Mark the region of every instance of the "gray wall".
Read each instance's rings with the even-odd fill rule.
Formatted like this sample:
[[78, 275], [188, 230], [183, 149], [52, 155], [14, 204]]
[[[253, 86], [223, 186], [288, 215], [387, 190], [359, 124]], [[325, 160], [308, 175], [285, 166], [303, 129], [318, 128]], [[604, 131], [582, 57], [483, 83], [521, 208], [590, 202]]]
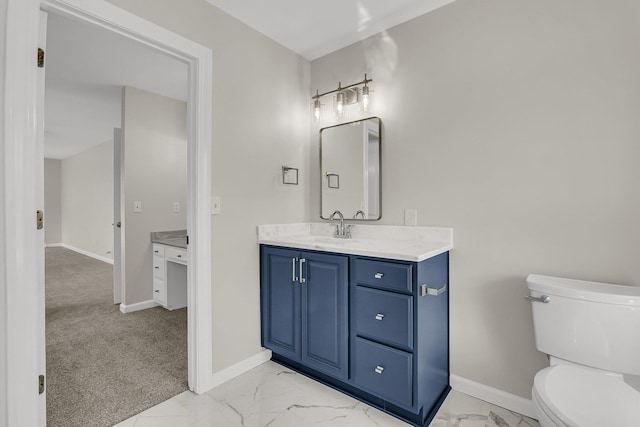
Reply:
[[45, 244], [55, 244], [62, 243], [61, 205], [62, 197], [62, 190], [61, 185], [62, 175], [62, 161], [58, 159], [44, 159], [44, 188], [45, 236]]
[[[222, 369], [260, 352], [259, 278], [259, 250], [256, 241], [256, 224], [300, 222], [308, 220], [308, 150], [310, 109], [309, 86], [309, 62], [222, 12], [203, 0], [182, 0], [178, 9], [174, 0], [109, 0], [110, 2], [212, 49], [213, 53], [212, 193], [221, 197], [222, 215], [212, 216], [212, 284], [213, 372]], [[300, 168], [300, 186], [282, 185], [281, 165]]]
[[[534, 1], [516, 0], [461, 0], [311, 63], [311, 92], [331, 90], [338, 84], [361, 80], [365, 71], [373, 80], [374, 113], [383, 120], [383, 224], [402, 224], [404, 208], [418, 208], [420, 226], [453, 226], [455, 248], [451, 254], [451, 373], [528, 398], [534, 373], [547, 364], [545, 357], [535, 349], [530, 306], [524, 299], [528, 272], [626, 284], [640, 284], [640, 265], [637, 261], [640, 244], [640, 199], [638, 195], [640, 144], [640, 57], [638, 53], [640, 3], [630, 0], [604, 2], [597, 0]], [[317, 181], [317, 127], [311, 131], [311, 176]], [[311, 213], [318, 212], [318, 184], [312, 184]]]
[[[5, 75], [4, 77], [6, 48], [5, 31], [0, 31], [0, 97], [3, 101], [0, 105], [0, 125], [4, 130], [4, 97]], [[0, 228], [0, 269], [4, 272], [5, 248], [4, 213], [5, 207], [4, 184], [4, 173], [0, 173], [0, 224], [4, 224]], [[0, 316], [0, 378], [7, 378], [6, 365], [7, 340], [5, 316]], [[7, 423], [7, 386], [6, 381], [0, 381], [0, 426], [5, 427]], [[0, 277], [0, 310], [5, 314], [7, 309], [5, 277]], [[7, 0], [0, 0], [0, 28], [5, 29], [7, 23], [6, 16]], [[5, 160], [4, 149], [4, 132], [0, 132], [0, 158]]]
[[113, 259], [113, 145], [113, 141], [110, 140], [61, 161], [61, 229], [62, 243], [105, 258]]
[[[152, 255], [151, 231], [160, 231], [186, 229], [187, 158], [186, 119], [186, 103], [131, 87], [125, 87], [123, 91], [122, 144], [124, 155], [124, 169], [122, 185], [124, 190], [123, 223], [124, 254], [125, 288], [123, 303], [127, 305], [153, 300]], [[142, 212], [133, 213], [134, 200], [142, 202]], [[173, 213], [173, 202], [179, 202], [181, 206], [180, 213]]]

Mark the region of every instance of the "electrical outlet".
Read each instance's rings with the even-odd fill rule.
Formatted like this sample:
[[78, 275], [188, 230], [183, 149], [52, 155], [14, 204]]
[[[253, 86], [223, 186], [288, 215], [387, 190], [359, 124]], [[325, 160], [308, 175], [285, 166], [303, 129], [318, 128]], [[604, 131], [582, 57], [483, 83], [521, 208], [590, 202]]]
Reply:
[[134, 201], [134, 205], [133, 210], [134, 213], [141, 213], [142, 211], [142, 202], [140, 201]]
[[221, 198], [218, 196], [212, 196], [211, 203], [211, 214], [214, 215], [220, 215], [221, 213]]
[[413, 227], [417, 226], [418, 212], [416, 209], [406, 209], [405, 212], [405, 226], [413, 226]]
[[180, 211], [180, 202], [174, 202], [173, 205], [173, 212], [175, 213], [179, 213]]

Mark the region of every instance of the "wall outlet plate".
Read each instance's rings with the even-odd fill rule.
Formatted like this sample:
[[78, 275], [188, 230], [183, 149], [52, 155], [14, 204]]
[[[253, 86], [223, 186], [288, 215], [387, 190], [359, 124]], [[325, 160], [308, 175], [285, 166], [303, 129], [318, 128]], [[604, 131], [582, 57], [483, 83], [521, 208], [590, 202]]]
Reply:
[[405, 212], [405, 226], [417, 226], [417, 222], [418, 212], [416, 209], [406, 209]]
[[180, 202], [174, 202], [173, 205], [173, 212], [175, 213], [179, 213], [180, 211]]

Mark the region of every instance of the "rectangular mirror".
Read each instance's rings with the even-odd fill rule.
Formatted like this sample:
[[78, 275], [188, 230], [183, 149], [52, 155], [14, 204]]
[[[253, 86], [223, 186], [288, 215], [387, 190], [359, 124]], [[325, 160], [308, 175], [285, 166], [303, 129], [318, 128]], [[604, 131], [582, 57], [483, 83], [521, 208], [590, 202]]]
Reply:
[[334, 211], [340, 211], [347, 220], [379, 220], [381, 216], [381, 167], [381, 146], [382, 138], [380, 118], [374, 117], [320, 129], [321, 212], [319, 216], [323, 219], [329, 219]]

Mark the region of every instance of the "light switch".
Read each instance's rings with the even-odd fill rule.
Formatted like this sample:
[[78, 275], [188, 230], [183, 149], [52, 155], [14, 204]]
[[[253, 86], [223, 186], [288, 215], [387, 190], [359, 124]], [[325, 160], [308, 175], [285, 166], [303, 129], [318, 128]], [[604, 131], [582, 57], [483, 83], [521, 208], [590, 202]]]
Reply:
[[214, 215], [220, 215], [221, 213], [221, 198], [218, 196], [212, 196], [211, 203], [211, 214]]
[[175, 213], [179, 213], [180, 211], [180, 202], [174, 202], [173, 205], [173, 212]]
[[133, 212], [136, 213], [141, 213], [142, 211], [142, 202], [140, 201], [134, 201], [134, 205]]

